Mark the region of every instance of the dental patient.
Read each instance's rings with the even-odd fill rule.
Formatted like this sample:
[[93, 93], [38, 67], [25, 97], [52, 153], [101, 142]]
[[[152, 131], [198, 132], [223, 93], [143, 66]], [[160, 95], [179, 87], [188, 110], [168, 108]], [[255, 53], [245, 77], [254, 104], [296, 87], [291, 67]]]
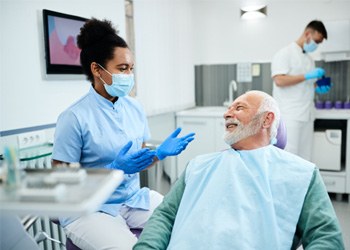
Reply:
[[224, 140], [232, 147], [227, 150], [199, 156], [190, 161], [186, 169], [148, 221], [134, 250], [157, 249], [193, 250], [204, 249], [232, 250], [273, 249], [283, 250], [296, 249], [301, 243], [304, 249], [345, 249], [338, 221], [319, 171], [314, 164], [270, 144], [276, 136], [280, 118], [280, 112], [274, 99], [269, 95], [260, 91], [249, 91], [236, 99], [224, 114], [226, 129]]

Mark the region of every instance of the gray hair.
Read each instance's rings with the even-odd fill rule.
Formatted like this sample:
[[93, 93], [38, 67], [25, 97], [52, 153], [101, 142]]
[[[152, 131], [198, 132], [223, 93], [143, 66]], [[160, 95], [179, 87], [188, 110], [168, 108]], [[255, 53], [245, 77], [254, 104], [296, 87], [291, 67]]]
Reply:
[[275, 118], [271, 126], [270, 133], [270, 140], [272, 140], [276, 138], [279, 125], [280, 121], [280, 111], [278, 105], [276, 101], [273, 97], [266, 93], [261, 91], [250, 91], [246, 93], [250, 93], [253, 92], [257, 93], [263, 97], [263, 99], [257, 112], [257, 114], [260, 114], [264, 112], [270, 112], [274, 113]]

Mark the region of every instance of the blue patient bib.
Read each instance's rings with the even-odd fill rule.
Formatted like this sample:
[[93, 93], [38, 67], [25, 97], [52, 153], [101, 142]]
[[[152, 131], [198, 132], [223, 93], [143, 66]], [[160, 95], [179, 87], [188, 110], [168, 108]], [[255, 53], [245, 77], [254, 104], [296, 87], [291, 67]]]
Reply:
[[196, 250], [201, 249], [245, 249], [250, 250], [254, 249], [265, 250], [275, 249], [282, 250], [291, 248], [293, 239], [305, 196], [312, 177], [315, 165], [287, 152], [272, 146], [268, 146], [259, 149], [244, 151], [236, 151], [232, 149], [217, 153], [200, 156], [191, 161], [187, 167], [185, 180], [186, 186], [175, 221], [168, 249]]

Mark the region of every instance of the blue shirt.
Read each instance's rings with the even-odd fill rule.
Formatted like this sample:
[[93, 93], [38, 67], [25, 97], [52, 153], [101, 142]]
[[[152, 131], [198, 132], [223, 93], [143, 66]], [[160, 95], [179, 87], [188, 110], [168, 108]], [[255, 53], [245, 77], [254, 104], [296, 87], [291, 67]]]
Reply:
[[[100, 95], [91, 87], [88, 93], [62, 113], [59, 117], [56, 126], [52, 159], [64, 162], [79, 162], [83, 168], [98, 167], [102, 168], [113, 161], [119, 151], [128, 141], [132, 141], [133, 145], [129, 152], [131, 153], [141, 149], [142, 143], [150, 138], [150, 134], [145, 113], [140, 105], [134, 98], [128, 97], [119, 97], [117, 101], [113, 103]], [[140, 189], [139, 180], [139, 173], [135, 174], [124, 174], [124, 180], [102, 207], [100, 211], [116, 216], [119, 212], [121, 205], [124, 204], [134, 208], [149, 209], [149, 189], [145, 188]], [[63, 226], [69, 224], [69, 221], [64, 221]]]

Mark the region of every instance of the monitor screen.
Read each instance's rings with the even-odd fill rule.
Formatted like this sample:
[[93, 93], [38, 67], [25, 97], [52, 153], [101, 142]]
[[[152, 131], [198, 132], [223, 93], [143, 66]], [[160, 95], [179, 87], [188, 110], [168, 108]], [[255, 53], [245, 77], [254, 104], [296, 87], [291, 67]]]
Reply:
[[44, 36], [45, 40], [45, 48], [46, 70], [46, 74], [83, 74], [80, 62], [80, 50], [77, 45], [77, 36], [80, 32], [80, 29], [88, 19], [86, 18], [70, 15], [52, 11], [44, 9], [43, 12]]

